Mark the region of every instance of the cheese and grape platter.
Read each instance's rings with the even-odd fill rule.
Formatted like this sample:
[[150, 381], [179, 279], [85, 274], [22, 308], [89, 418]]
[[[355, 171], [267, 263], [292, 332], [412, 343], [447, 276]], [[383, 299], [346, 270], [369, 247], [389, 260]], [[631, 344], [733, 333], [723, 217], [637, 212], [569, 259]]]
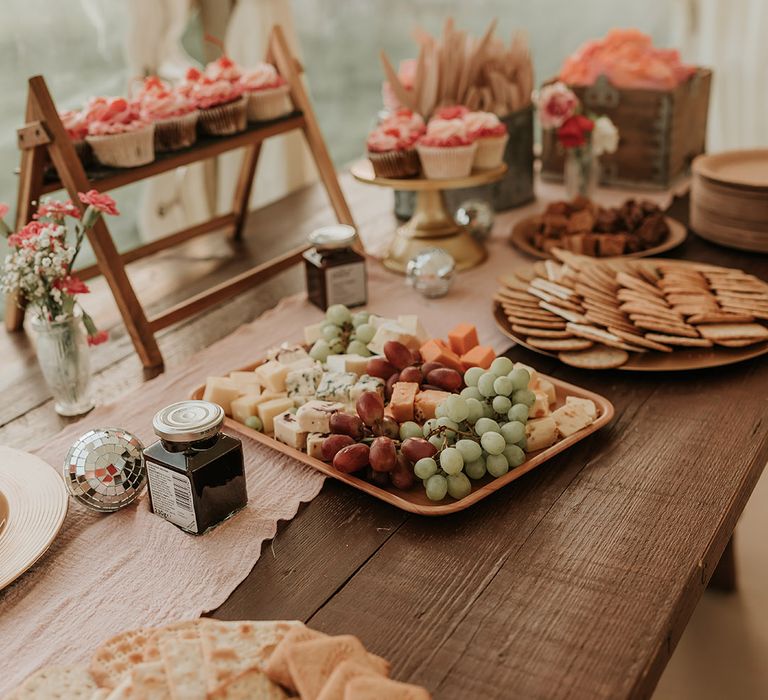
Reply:
[[250, 366], [230, 372], [228, 376], [210, 377], [191, 396], [219, 404], [226, 414], [225, 427], [293, 457], [319, 471], [409, 512], [437, 516], [466, 508], [538, 466], [611, 421], [614, 406], [604, 397], [537, 372], [534, 368], [513, 361], [480, 344], [475, 326], [460, 322], [445, 339], [430, 337], [415, 314], [387, 318], [365, 311], [352, 312], [341, 304], [328, 307], [325, 319], [304, 329], [304, 343], [284, 343]]

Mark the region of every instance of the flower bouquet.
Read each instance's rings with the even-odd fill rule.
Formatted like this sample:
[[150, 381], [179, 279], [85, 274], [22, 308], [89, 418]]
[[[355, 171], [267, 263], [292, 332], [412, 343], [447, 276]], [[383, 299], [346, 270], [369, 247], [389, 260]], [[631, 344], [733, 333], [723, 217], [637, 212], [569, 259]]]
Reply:
[[535, 99], [542, 129], [555, 129], [558, 143], [566, 153], [564, 176], [567, 194], [571, 198], [578, 196], [591, 198], [599, 180], [599, 157], [605, 153], [614, 153], [618, 147], [619, 133], [612, 121], [606, 116], [597, 116], [584, 113], [580, 102], [574, 92], [561, 82], [556, 82], [543, 87]]
[[[0, 233], [6, 236], [10, 251], [4, 262], [0, 289], [7, 294], [16, 294], [33, 312], [31, 324], [37, 335], [37, 352], [42, 371], [56, 398], [56, 410], [63, 415], [79, 415], [92, 406], [87, 394], [90, 372], [87, 345], [95, 345], [107, 341], [107, 331], [99, 331], [91, 318], [77, 302], [78, 295], [88, 293], [88, 286], [72, 271], [86, 234], [103, 214], [119, 215], [115, 203], [108, 195], [92, 190], [78, 195], [80, 201], [87, 206], [84, 212], [71, 201], [42, 200], [32, 221], [13, 233], [3, 220], [8, 211], [7, 205], [0, 205]], [[72, 244], [67, 240], [69, 234], [75, 235]]]

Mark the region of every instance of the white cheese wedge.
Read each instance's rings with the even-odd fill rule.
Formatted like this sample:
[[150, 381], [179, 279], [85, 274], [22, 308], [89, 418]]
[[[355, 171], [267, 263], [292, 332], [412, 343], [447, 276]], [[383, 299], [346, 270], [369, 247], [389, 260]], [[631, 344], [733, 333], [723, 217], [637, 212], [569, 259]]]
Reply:
[[567, 404], [553, 411], [552, 416], [556, 424], [558, 433], [563, 437], [567, 437], [590, 425], [594, 420], [588, 413], [586, 408], [579, 404]]
[[322, 445], [327, 435], [322, 433], [315, 432], [307, 434], [306, 447], [306, 451], [309, 456], [322, 461]]
[[384, 393], [385, 383], [382, 379], [363, 374], [351, 388], [349, 397], [350, 403], [354, 404], [363, 392], [374, 391], [380, 394], [384, 399]]
[[315, 399], [308, 402], [299, 408], [296, 414], [301, 432], [307, 432], [330, 433], [330, 427], [329, 423], [331, 415], [344, 409], [344, 403], [325, 401]]
[[575, 405], [583, 407], [593, 421], [597, 418], [597, 408], [595, 404], [592, 400], [573, 396], [566, 396], [566, 405]]
[[322, 366], [317, 365], [312, 365], [314, 366], [290, 370], [286, 376], [285, 384], [288, 397], [292, 398], [297, 405], [301, 405], [314, 396], [323, 374]]
[[283, 392], [286, 390], [285, 383], [286, 374], [290, 371], [287, 366], [281, 364], [275, 360], [270, 360], [256, 368], [255, 373], [260, 383], [266, 388], [272, 391], [279, 392]]
[[368, 358], [357, 354], [336, 354], [334, 355], [329, 355], [326, 362], [327, 369], [332, 372], [350, 372], [359, 376], [365, 374], [367, 370]]
[[530, 379], [528, 387], [532, 391], [538, 388], [539, 376], [537, 370], [521, 362], [514, 363], [514, 369], [521, 368], [526, 369], [530, 375]]
[[285, 411], [274, 417], [274, 435], [275, 439], [296, 449], [305, 450], [307, 438], [307, 433], [301, 431], [295, 414], [290, 411]]
[[549, 399], [546, 393], [540, 390], [534, 391], [535, 401], [530, 410], [530, 418], [538, 418], [546, 416], [550, 414]]
[[287, 365], [291, 365], [296, 362], [309, 358], [309, 355], [303, 346], [295, 344], [288, 344], [286, 343], [273, 350], [270, 359], [274, 359], [281, 364]]
[[397, 319], [398, 324], [407, 330], [418, 341], [421, 346], [423, 344], [430, 338], [420, 321], [417, 315], [413, 314], [407, 315], [399, 315]]
[[350, 400], [350, 390], [357, 380], [357, 375], [350, 372], [325, 372], [322, 376], [316, 390], [315, 395], [317, 399], [327, 401], [333, 401], [346, 402]]
[[231, 402], [243, 393], [242, 389], [231, 379], [227, 377], [207, 377], [203, 400], [217, 404], [222, 407], [226, 415], [232, 416]]
[[556, 391], [555, 387], [553, 383], [547, 379], [540, 377], [538, 379], [538, 387], [537, 391], [543, 392], [547, 395], [549, 404], [551, 405], [556, 403]]
[[368, 322], [371, 325], [376, 329], [385, 324], [386, 323], [396, 323], [395, 319], [379, 316], [374, 314], [370, 314]]
[[420, 345], [419, 341], [406, 329], [397, 322], [387, 322], [378, 327], [372, 340], [368, 345], [368, 349], [375, 354], [383, 354], [383, 349], [386, 342], [393, 340], [401, 343], [412, 350], [418, 349]]
[[264, 433], [272, 433], [274, 430], [274, 420], [276, 416], [283, 412], [293, 408], [293, 400], [285, 397], [283, 398], [277, 398], [266, 401], [258, 405], [258, 417], [262, 420], [263, 426]]
[[243, 394], [247, 393], [249, 394], [261, 392], [261, 386], [258, 379], [253, 371], [234, 371], [229, 373], [229, 377], [236, 386], [240, 388]]
[[322, 337], [322, 327], [326, 322], [324, 319], [323, 321], [305, 326], [304, 331], [304, 337], [306, 345], [311, 345]]
[[246, 394], [237, 398], [231, 402], [231, 414], [233, 419], [244, 424], [247, 418], [257, 415], [257, 411], [259, 404], [265, 401], [262, 397], [261, 392], [253, 394]]
[[544, 417], [530, 420], [526, 423], [526, 434], [527, 442], [526, 451], [531, 452], [548, 447], [555, 442], [557, 434], [557, 426], [552, 415]]

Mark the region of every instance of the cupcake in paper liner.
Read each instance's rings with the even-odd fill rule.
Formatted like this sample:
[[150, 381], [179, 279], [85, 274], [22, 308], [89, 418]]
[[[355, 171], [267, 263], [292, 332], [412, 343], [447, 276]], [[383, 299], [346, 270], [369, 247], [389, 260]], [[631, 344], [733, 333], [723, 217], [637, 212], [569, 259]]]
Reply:
[[190, 97], [195, 103], [199, 111], [198, 125], [200, 133], [218, 136], [230, 135], [244, 131], [247, 127], [246, 110], [247, 101], [244, 96], [239, 81], [231, 82], [225, 79], [213, 80], [192, 67], [187, 73], [187, 81], [178, 88], [183, 95]]
[[146, 120], [155, 124], [154, 140], [156, 152], [173, 151], [188, 147], [194, 144], [197, 138], [197, 123], [199, 115], [196, 103], [186, 91], [171, 88], [155, 76], [145, 78], [140, 91], [135, 98], [139, 105], [141, 115]]
[[59, 112], [59, 116], [78, 157], [86, 169], [93, 161], [93, 152], [85, 139], [88, 133], [88, 125], [87, 114], [85, 110], [66, 110]]
[[290, 87], [283, 77], [279, 75], [275, 67], [268, 63], [260, 63], [252, 69], [245, 71], [239, 80], [241, 86], [248, 101], [247, 108], [247, 119], [253, 122], [273, 120], [290, 114], [294, 108], [290, 95]]
[[462, 118], [467, 128], [470, 137], [474, 139], [477, 144], [473, 167], [480, 170], [492, 169], [500, 166], [504, 161], [505, 150], [509, 138], [507, 128], [496, 115], [490, 112], [484, 112], [476, 111], [465, 114]]
[[405, 130], [382, 124], [369, 134], [366, 143], [368, 157], [373, 167], [374, 172], [377, 177], [392, 178], [406, 178], [418, 176], [421, 171], [420, 161], [414, 146], [417, 136]]
[[420, 138], [416, 145], [425, 176], [430, 179], [446, 179], [467, 177], [471, 172], [477, 145], [470, 137], [464, 123], [461, 119], [443, 119], [437, 118], [429, 121], [425, 135]]
[[94, 105], [91, 110], [86, 141], [92, 149], [96, 160], [103, 165], [114, 167], [134, 167], [152, 162], [155, 156], [154, 147], [154, 125], [143, 119], [135, 102], [130, 102], [123, 98], [103, 98], [103, 102]]

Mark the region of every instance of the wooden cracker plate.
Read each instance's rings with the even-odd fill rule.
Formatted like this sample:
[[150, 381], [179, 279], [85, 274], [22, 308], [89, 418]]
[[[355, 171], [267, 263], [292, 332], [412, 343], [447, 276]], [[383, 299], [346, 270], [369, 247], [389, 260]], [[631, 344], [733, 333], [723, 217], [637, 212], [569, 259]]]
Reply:
[[[487, 476], [473, 483], [472, 493], [457, 502], [448, 496], [445, 502], [435, 503], [429, 500], [420, 484], [407, 491], [403, 491], [392, 487], [382, 488], [352, 474], [345, 474], [337, 471], [329, 464], [311, 457], [306, 453], [279, 442], [269, 435], [253, 430], [230, 418], [224, 420], [226, 430], [241, 434], [312, 467], [322, 473], [403, 510], [422, 515], [434, 516], [451, 514], [469, 507], [527, 473], [609, 423], [614, 414], [614, 406], [603, 396], [543, 374], [541, 376], [552, 382], [555, 387], [557, 399], [556, 407], [563, 405], [567, 395], [591, 399], [597, 407], [598, 417], [591, 425], [543, 450], [527, 453], [527, 461], [497, 479]], [[204, 390], [204, 385], [194, 391], [191, 398], [201, 400]], [[242, 371], [252, 371], [261, 363], [255, 363]]]
[[[675, 220], [665, 216], [666, 223], [669, 227], [669, 233], [665, 241], [658, 245], [645, 250], [614, 257], [595, 257], [600, 260], [611, 260], [647, 257], [654, 256], [669, 250], [683, 243], [687, 235], [686, 226]], [[536, 217], [531, 216], [521, 220], [515, 224], [509, 238], [510, 243], [527, 254], [540, 259], [552, 259], [551, 255], [535, 247], [529, 235], [531, 220]]]

